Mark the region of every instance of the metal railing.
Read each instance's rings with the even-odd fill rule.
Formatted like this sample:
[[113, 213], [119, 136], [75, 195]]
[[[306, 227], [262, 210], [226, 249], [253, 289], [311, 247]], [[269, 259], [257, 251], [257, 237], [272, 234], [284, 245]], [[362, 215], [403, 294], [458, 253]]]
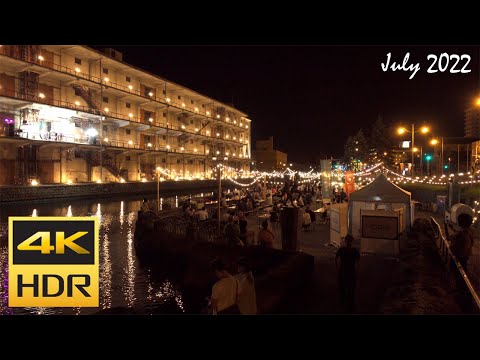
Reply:
[[454, 275], [458, 278], [459, 277], [463, 280], [468, 291], [471, 297], [472, 305], [474, 306], [475, 312], [480, 312], [480, 297], [471, 280], [467, 274], [465, 270], [454, 254], [449, 243], [442, 233], [441, 228], [437, 221], [432, 217], [430, 217], [431, 224], [434, 231], [434, 240], [442, 260], [446, 264], [448, 269], [454, 268], [457, 273]]
[[[192, 106], [184, 106], [180, 103], [171, 100], [167, 101], [168, 96], [166, 94], [164, 98], [160, 98], [143, 93], [137, 89], [130, 89], [129, 87], [115, 83], [116, 82], [107, 81], [103, 78], [87, 74], [65, 66], [44, 60], [34, 59], [36, 60], [27, 60], [23, 59], [19, 56], [15, 56], [11, 54], [0, 54], [1, 55], [13, 58], [40, 66], [46, 68], [52, 69], [56, 71], [77, 77], [120, 90], [140, 97], [158, 102], [164, 105], [172, 106], [183, 111], [187, 110], [195, 115], [209, 118], [223, 123], [228, 126], [237, 127], [242, 130], [247, 129], [240, 125], [240, 122], [237, 124], [222, 118], [218, 119], [211, 113], [207, 116], [207, 110], [200, 112], [200, 108], [197, 112]], [[155, 96], [156, 94], [156, 88], [155, 90]], [[244, 125], [247, 125], [246, 121]]]
[[76, 104], [61, 100], [54, 99], [49, 97], [41, 98], [36, 95], [32, 95], [6, 89], [0, 89], [0, 96], [2, 96], [45, 104], [65, 108], [77, 110], [98, 115], [105, 114], [108, 118], [123, 120], [145, 125], [152, 126], [164, 129], [177, 131], [191, 135], [200, 136], [204, 137], [208, 139], [233, 143], [237, 146], [243, 146], [246, 144], [236, 141], [237, 140], [224, 139], [213, 134], [207, 134], [206, 131], [193, 131], [186, 128], [182, 128], [182, 126], [175, 126], [168, 123], [141, 121], [141, 118], [137, 117], [109, 111], [105, 112], [85, 106]]

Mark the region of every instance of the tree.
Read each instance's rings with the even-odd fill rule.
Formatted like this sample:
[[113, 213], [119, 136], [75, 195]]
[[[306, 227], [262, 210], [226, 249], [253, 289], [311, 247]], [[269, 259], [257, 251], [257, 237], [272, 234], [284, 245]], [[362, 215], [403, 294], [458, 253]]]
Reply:
[[393, 141], [390, 132], [387, 127], [384, 123], [381, 116], [378, 116], [377, 120], [373, 123], [370, 132], [370, 138], [369, 138], [371, 147], [370, 152], [370, 162], [373, 164], [382, 161], [386, 165], [390, 165], [391, 160], [392, 158], [390, 153], [392, 149]]
[[363, 132], [361, 128], [357, 133], [357, 134], [348, 138], [344, 148], [345, 150], [344, 157], [347, 164], [349, 168], [358, 171], [360, 168], [360, 163], [364, 163], [368, 161], [369, 155], [369, 147], [367, 139]]

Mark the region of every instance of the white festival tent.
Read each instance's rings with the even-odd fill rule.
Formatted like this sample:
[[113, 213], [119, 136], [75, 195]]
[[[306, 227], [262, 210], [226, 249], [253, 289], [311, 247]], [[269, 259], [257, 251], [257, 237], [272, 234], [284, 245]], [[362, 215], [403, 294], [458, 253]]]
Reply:
[[404, 209], [405, 219], [405, 227], [411, 227], [412, 223], [414, 204], [411, 198], [411, 193], [402, 189], [388, 180], [384, 174], [379, 174], [373, 182], [361, 189], [350, 194], [349, 205], [349, 232], [356, 238], [361, 238], [361, 209], [370, 210], [391, 210]]

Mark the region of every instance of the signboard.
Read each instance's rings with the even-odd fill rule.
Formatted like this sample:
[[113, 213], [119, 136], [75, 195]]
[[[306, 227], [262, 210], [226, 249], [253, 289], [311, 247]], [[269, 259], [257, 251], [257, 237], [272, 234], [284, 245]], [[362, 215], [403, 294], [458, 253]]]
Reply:
[[335, 209], [331, 209], [330, 214], [330, 226], [331, 230], [333, 230], [337, 232], [340, 232], [340, 216], [339, 212]]
[[384, 216], [378, 216], [362, 215], [362, 237], [365, 238], [390, 239], [398, 239], [398, 217]]
[[354, 172], [352, 171], [346, 171], [345, 174], [345, 191], [347, 195], [348, 199], [349, 198], [351, 193], [354, 192], [355, 188], [354, 179]]

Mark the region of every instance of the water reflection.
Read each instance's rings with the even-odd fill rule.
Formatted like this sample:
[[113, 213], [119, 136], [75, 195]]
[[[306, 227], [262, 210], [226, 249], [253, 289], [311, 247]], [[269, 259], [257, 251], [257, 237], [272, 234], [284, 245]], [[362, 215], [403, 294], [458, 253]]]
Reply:
[[[41, 315], [56, 314], [93, 314], [105, 309], [124, 307], [132, 308], [141, 313], [188, 312], [188, 302], [184, 297], [180, 290], [181, 285], [158, 274], [153, 274], [151, 269], [140, 266], [136, 258], [133, 240], [134, 229], [137, 213], [141, 206], [141, 200], [118, 200], [94, 201], [82, 200], [65, 202], [59, 201], [42, 204], [18, 204], [0, 205], [0, 314], [37, 314]], [[7, 225], [9, 216], [70, 216], [97, 216], [99, 220], [99, 256], [100, 308], [36, 308], [32, 307], [24, 308], [8, 308], [8, 272]], [[163, 202], [175, 203], [178, 208], [190, 196], [198, 198], [198, 194], [186, 195], [169, 198], [160, 198], [160, 205], [163, 209]], [[176, 309], [171, 309], [172, 303]]]
[[135, 300], [135, 260], [133, 252], [133, 229], [135, 218], [135, 213], [131, 212], [128, 216], [127, 221], [128, 225], [127, 240], [127, 265], [125, 270], [126, 278], [124, 282], [125, 286], [124, 292], [126, 301], [128, 307], [133, 307]]

